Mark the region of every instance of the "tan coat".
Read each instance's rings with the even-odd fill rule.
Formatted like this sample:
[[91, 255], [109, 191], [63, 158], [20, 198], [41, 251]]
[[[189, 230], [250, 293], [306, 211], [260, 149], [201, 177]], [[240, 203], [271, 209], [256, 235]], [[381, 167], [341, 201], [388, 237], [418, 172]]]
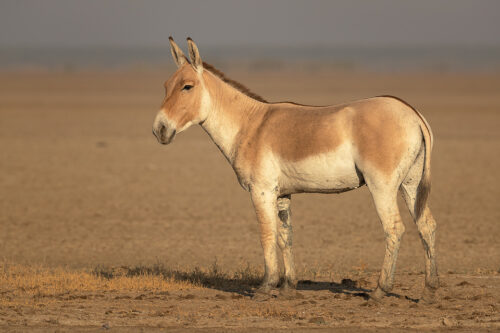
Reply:
[[176, 134], [195, 124], [201, 125], [231, 164], [242, 187], [250, 192], [259, 221], [266, 271], [260, 291], [266, 292], [278, 283], [277, 244], [283, 252], [285, 267], [285, 288], [296, 284], [291, 241], [290, 196], [295, 193], [306, 192], [337, 193], [354, 189], [366, 184], [372, 195], [386, 235], [386, 253], [377, 289], [371, 294], [378, 300], [392, 288], [395, 265], [401, 237], [404, 231], [396, 201], [397, 193], [401, 192], [418, 227], [426, 252], [426, 296], [430, 299], [438, 285], [434, 246], [435, 222], [427, 206], [427, 200], [430, 189], [430, 165], [433, 137], [429, 126], [421, 114], [404, 101], [392, 96], [375, 97], [340, 105], [319, 107], [285, 103], [269, 103], [240, 84], [227, 78], [220, 71], [201, 61], [196, 45], [188, 38], [190, 63], [171, 38], [172, 54], [179, 68], [165, 84], [166, 93], [164, 103], [154, 122], [153, 131], [162, 144], [170, 143]]

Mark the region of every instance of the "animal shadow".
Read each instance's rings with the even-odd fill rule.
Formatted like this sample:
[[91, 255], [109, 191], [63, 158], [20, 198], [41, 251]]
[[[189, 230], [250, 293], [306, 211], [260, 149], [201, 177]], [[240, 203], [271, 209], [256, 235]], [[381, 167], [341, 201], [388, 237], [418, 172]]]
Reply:
[[102, 267], [98, 267], [93, 270], [93, 274], [108, 279], [112, 279], [116, 277], [123, 276], [131, 277], [135, 276], [150, 275], [159, 276], [167, 280], [172, 280], [180, 282], [186, 282], [194, 285], [226, 292], [230, 292], [237, 293], [244, 296], [252, 296], [254, 288], [258, 286], [262, 279], [261, 274], [249, 267], [231, 274], [224, 272], [215, 263], [208, 269], [195, 268], [190, 270], [176, 269], [170, 268], [160, 264], [148, 266], [140, 266]]
[[[127, 266], [115, 267], [98, 267], [93, 270], [93, 274], [100, 276], [107, 279], [111, 279], [120, 276], [130, 276], [153, 275], [160, 276], [166, 279], [171, 279], [225, 292], [230, 292], [245, 296], [251, 297], [255, 295], [255, 291], [262, 280], [262, 274], [258, 271], [251, 269], [249, 266], [243, 269], [231, 274], [224, 272], [214, 263], [211, 268], [207, 269], [195, 268], [191, 270], [174, 269], [158, 264], [150, 266], [139, 266], [131, 267]], [[369, 293], [371, 290], [365, 288], [366, 281], [362, 280], [357, 281], [347, 278], [343, 278], [340, 283], [332, 282], [305, 280], [299, 280], [297, 286], [297, 290], [301, 291], [327, 290], [336, 295], [345, 295], [348, 297], [360, 297], [366, 300], [370, 298]], [[402, 296], [391, 292], [387, 296], [419, 302], [406, 296]]]
[[370, 298], [368, 293], [372, 290], [370, 290], [362, 287], [360, 283], [356, 281], [349, 279], [344, 279], [339, 283], [333, 282], [329, 282], [306, 280], [300, 280], [297, 286], [297, 290], [328, 290], [335, 294], [341, 294], [353, 296], [361, 297], [367, 300]]
[[[344, 295], [351, 296], [360, 297], [366, 300], [370, 299], [369, 293], [373, 290], [364, 288], [365, 280], [357, 281], [346, 278], [342, 279], [340, 283], [330, 282], [317, 282], [309, 280], [305, 280], [299, 281], [297, 288], [299, 290], [328, 290], [333, 293], [339, 295]], [[404, 299], [417, 304], [420, 300], [405, 296], [392, 292], [385, 295], [388, 297], [392, 297], [400, 299]]]

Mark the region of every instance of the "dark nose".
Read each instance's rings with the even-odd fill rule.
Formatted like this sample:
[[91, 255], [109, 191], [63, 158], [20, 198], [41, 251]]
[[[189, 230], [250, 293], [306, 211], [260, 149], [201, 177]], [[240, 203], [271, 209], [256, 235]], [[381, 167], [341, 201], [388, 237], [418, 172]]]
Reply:
[[161, 124], [160, 128], [159, 129], [159, 138], [162, 143], [166, 141], [166, 129], [165, 125]]
[[159, 127], [153, 127], [152, 131], [154, 135], [158, 140], [158, 141], [163, 142], [163, 140], [165, 137], [166, 128], [165, 125], [161, 124], [160, 125]]
[[176, 130], [167, 128], [168, 127], [163, 124], [159, 124], [157, 128], [153, 128], [153, 133], [156, 137], [159, 143], [164, 144], [169, 144], [172, 140], [176, 134]]

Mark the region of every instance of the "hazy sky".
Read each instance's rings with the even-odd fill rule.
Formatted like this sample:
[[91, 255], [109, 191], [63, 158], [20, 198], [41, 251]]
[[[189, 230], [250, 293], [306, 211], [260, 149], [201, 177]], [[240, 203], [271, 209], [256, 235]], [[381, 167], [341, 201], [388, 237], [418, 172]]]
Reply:
[[303, 1], [295, 0], [211, 0], [153, 1], [125, 0], [31, 0], [0, 0], [0, 46], [87, 46], [91, 45], [124, 46], [157, 46], [166, 45], [168, 36], [172, 35], [179, 41], [190, 35], [199, 45], [290, 45], [295, 46], [318, 45], [382, 45], [461, 44], [500, 45], [500, 0], [485, 1], [481, 0], [363, 0], [324, 1], [316, 0]]

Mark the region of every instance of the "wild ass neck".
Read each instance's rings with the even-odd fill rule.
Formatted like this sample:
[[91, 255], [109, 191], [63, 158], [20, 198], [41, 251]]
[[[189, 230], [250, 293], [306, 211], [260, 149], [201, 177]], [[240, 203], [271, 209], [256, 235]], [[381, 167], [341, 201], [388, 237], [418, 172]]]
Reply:
[[211, 106], [207, 118], [201, 125], [221, 151], [229, 162], [232, 162], [237, 147], [238, 135], [243, 133], [246, 127], [250, 122], [254, 123], [261, 120], [261, 118], [268, 108], [268, 104], [260, 102], [246, 95], [227, 84], [208, 71], [203, 72], [205, 86], [209, 94]]

